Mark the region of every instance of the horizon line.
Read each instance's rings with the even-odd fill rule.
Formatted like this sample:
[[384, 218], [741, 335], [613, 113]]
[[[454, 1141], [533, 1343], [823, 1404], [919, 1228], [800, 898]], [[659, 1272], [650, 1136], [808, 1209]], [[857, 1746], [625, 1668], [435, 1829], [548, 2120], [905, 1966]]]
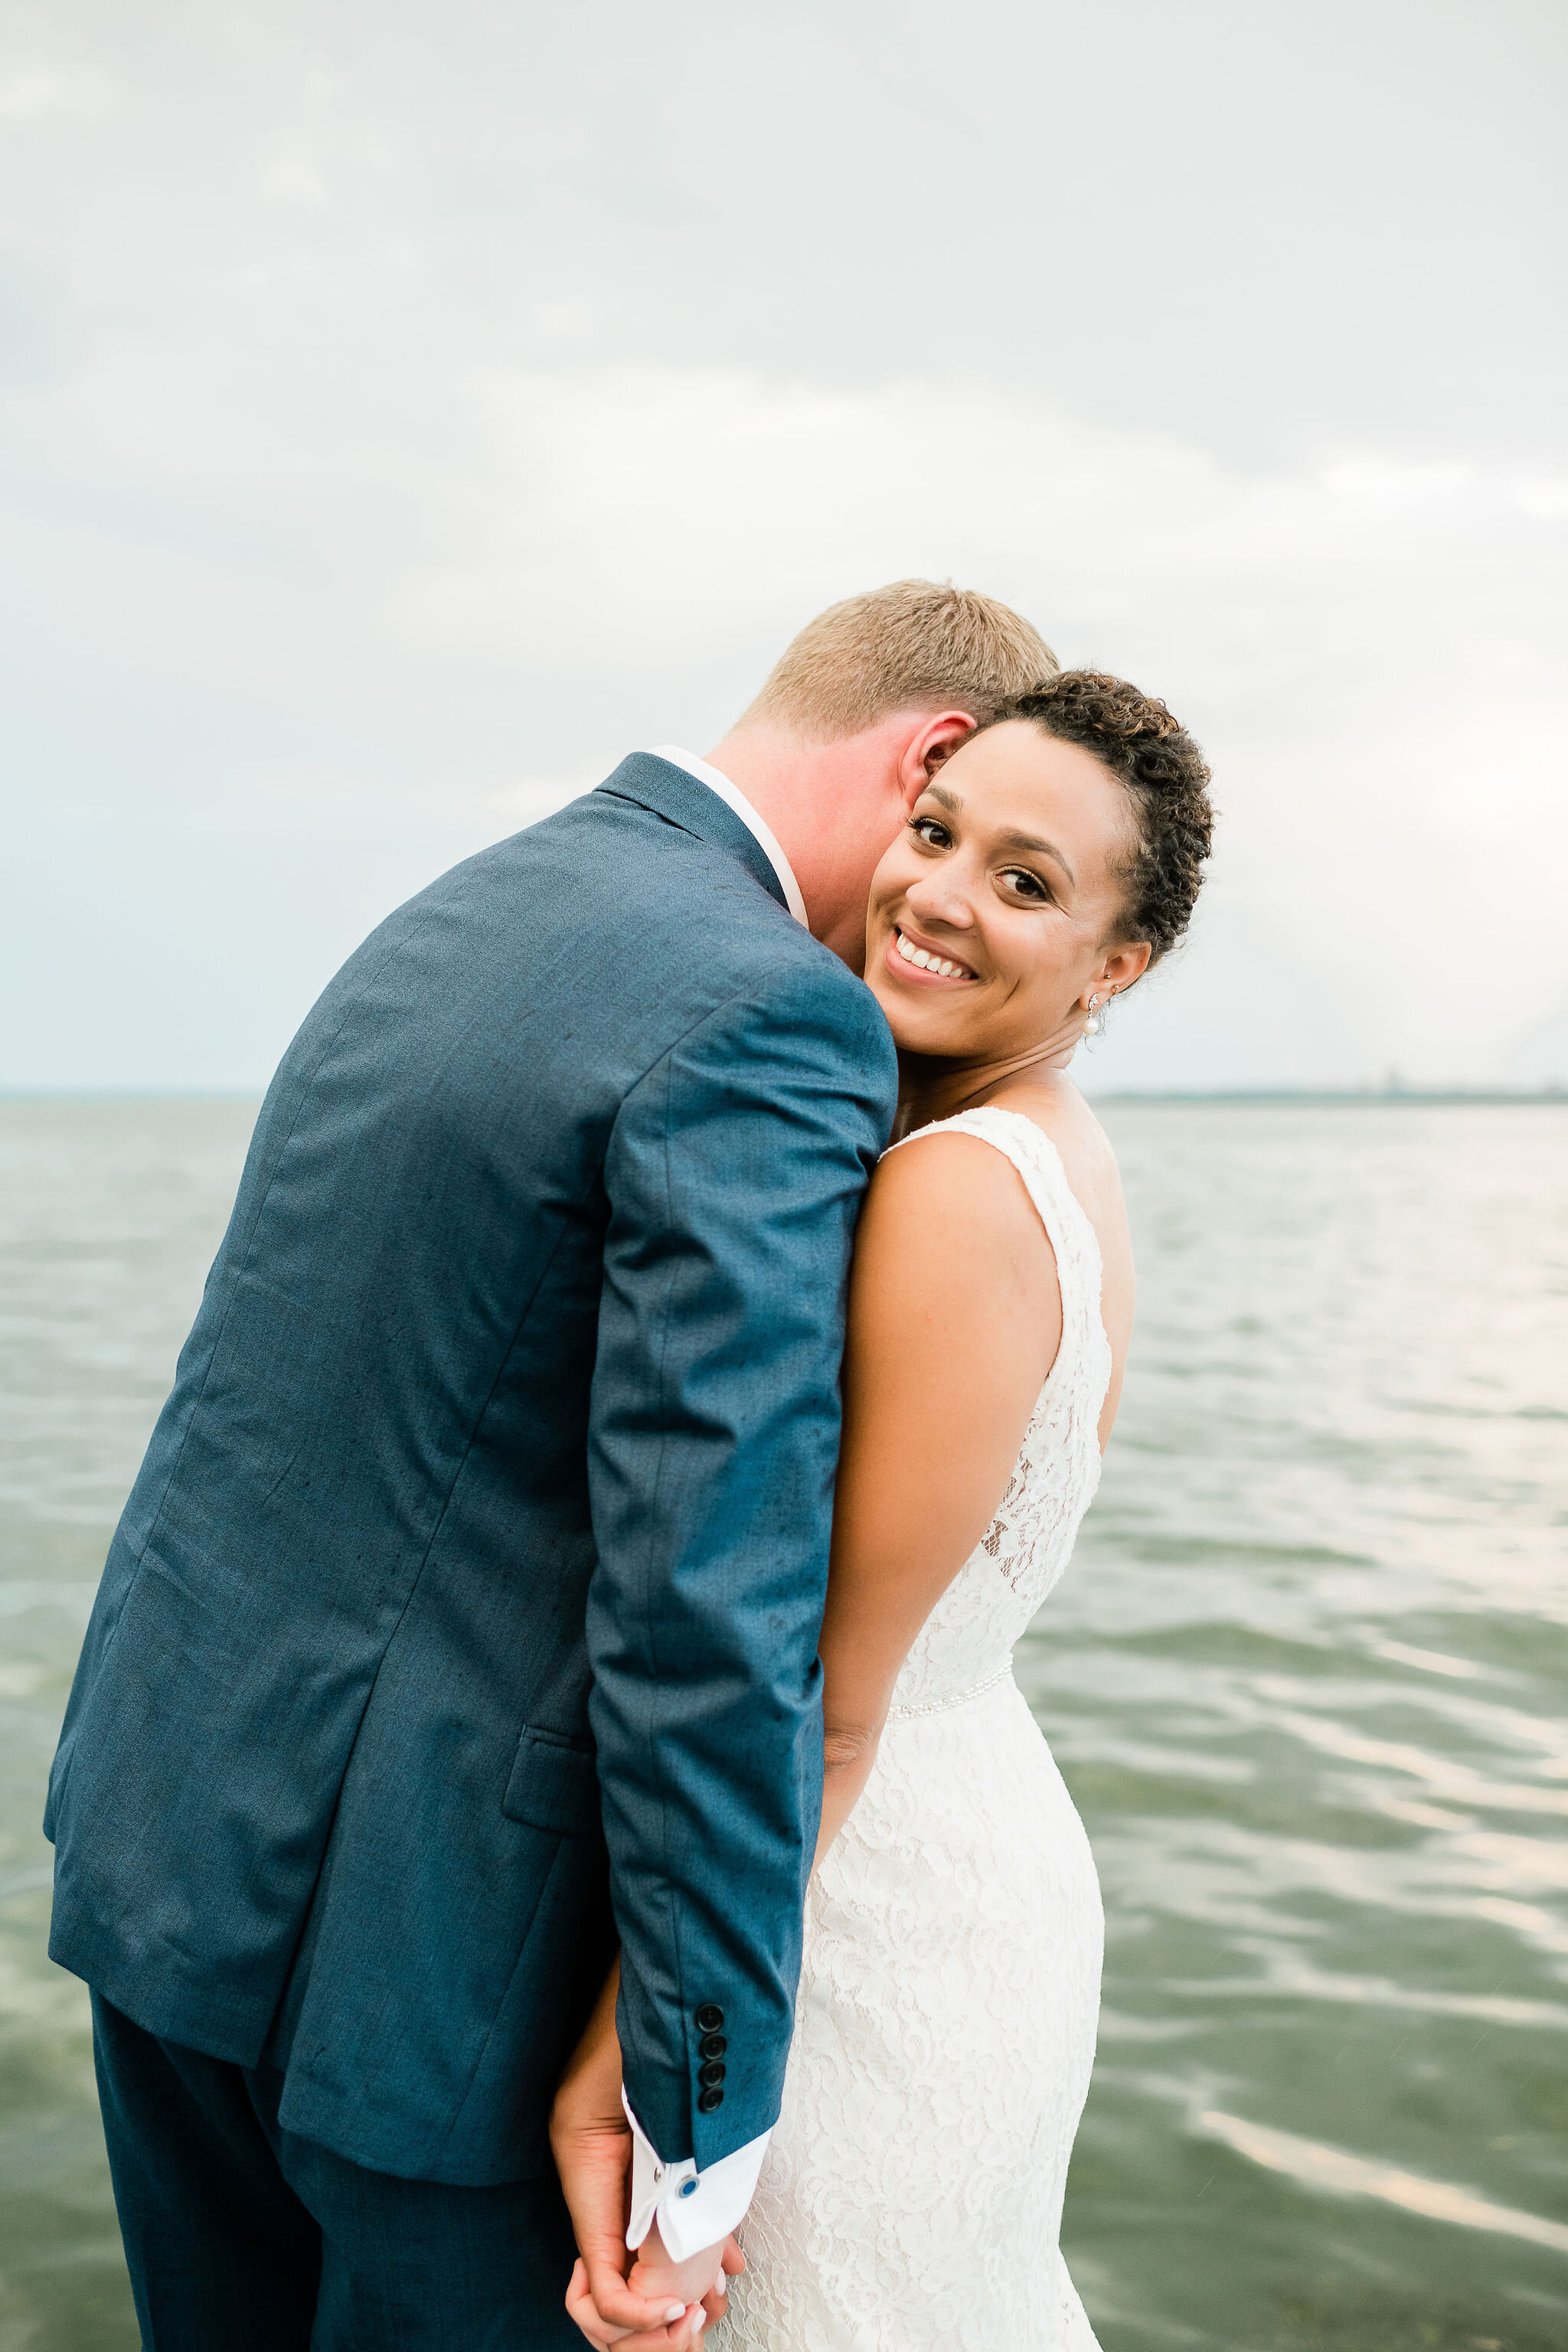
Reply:
[[[1484, 1106], [1568, 1104], [1568, 1085], [1555, 1080], [1543, 1086], [1513, 1087], [1483, 1085], [1325, 1087], [1257, 1086], [1173, 1087], [1115, 1087], [1103, 1090], [1080, 1089], [1090, 1103], [1201, 1104], [1313, 1104], [1371, 1107], [1467, 1105]], [[9, 1086], [0, 1082], [0, 1103], [214, 1102], [260, 1103], [267, 1086], [132, 1084]]]

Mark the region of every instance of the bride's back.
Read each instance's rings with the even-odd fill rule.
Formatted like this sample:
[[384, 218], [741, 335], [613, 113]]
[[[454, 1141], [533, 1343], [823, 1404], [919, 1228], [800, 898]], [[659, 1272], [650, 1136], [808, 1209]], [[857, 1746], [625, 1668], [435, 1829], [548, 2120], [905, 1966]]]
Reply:
[[[1102, 1232], [1069, 1176], [1062, 1139], [1098, 1206], [1111, 1249], [1120, 1246], [1127, 1286], [1131, 1275], [1114, 1160], [1093, 1118], [1037, 1087], [1026, 1109], [1019, 1099], [985, 1104], [916, 1131], [898, 1146], [905, 1184], [919, 1193], [940, 1151], [952, 1165], [953, 1145], [962, 1148], [959, 1183], [972, 1187], [975, 1216], [997, 1217], [996, 1181], [1005, 1161], [1021, 1197], [1006, 1203], [1014, 1237], [1005, 1271], [948, 1299], [948, 1336], [958, 1361], [986, 1347], [1010, 1351], [1036, 1366], [1026, 1421], [1005, 1479], [987, 1499], [989, 1520], [973, 1551], [936, 1601], [910, 1649], [893, 1691], [889, 1719], [956, 1704], [1007, 1675], [1013, 1646], [1068, 1566], [1079, 1524], [1098, 1486], [1110, 1388], [1121, 1369], [1102, 1317]], [[1026, 1324], [1000, 1311], [1002, 1289], [1023, 1289], [1031, 1275], [1047, 1287], [1056, 1327], [1055, 1343], [1034, 1358]]]
[[1131, 1241], [1119, 1166], [1108, 1135], [1083, 1096], [1064, 1073], [1030, 1073], [1003, 1085], [991, 1098], [992, 1107], [1021, 1113], [1042, 1129], [1060, 1159], [1068, 1187], [1096, 1233], [1102, 1269], [1100, 1313], [1111, 1355], [1110, 1381], [1099, 1424], [1100, 1444], [1103, 1453], [1119, 1407], [1135, 1309], [1135, 1272]]

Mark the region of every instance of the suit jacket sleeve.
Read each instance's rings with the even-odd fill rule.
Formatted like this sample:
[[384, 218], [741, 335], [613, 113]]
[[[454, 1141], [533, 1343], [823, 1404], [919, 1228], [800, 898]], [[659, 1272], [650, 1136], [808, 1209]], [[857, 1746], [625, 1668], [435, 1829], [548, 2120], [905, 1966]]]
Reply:
[[605, 1164], [610, 1214], [590, 1428], [590, 1488], [597, 1559], [588, 1600], [591, 1708], [623, 1966], [618, 2019], [628, 2100], [665, 2161], [714, 2163], [776, 2121], [800, 1962], [801, 1916], [822, 1795], [819, 1635], [827, 1566], [847, 1267], [858, 1209], [890, 1124], [897, 1078], [891, 1041], [875, 1000], [825, 959], [798, 957], [685, 1034], [623, 1102]]

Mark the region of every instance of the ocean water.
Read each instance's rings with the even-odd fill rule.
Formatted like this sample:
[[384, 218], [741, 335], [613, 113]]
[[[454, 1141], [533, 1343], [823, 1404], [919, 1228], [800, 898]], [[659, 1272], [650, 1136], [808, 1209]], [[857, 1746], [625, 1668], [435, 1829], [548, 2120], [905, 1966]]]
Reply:
[[[1076, 1563], [1019, 1652], [1019, 1674], [1089, 1823], [1105, 1888], [1110, 1937], [1100, 2054], [1068, 2194], [1067, 2250], [1107, 2352], [1564, 2352], [1568, 2327], [1568, 1108], [1549, 1107], [1119, 1105], [1105, 1108], [1126, 1175], [1141, 1268], [1141, 1318], [1121, 1420]], [[56, 1727], [101, 1558], [224, 1222], [252, 1115], [243, 1104], [6, 1103], [0, 1117], [0, 2352], [126, 2352], [136, 2341], [97, 2125], [83, 1992], [45, 1961], [48, 1864], [37, 1821]]]

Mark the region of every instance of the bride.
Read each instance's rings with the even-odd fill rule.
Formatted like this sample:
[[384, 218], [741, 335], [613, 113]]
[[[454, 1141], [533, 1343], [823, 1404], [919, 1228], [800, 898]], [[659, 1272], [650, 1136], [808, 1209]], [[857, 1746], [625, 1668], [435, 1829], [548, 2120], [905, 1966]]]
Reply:
[[873, 880], [866, 969], [900, 1050], [900, 1137], [874, 1178], [857, 1243], [845, 1379], [845, 1427], [824, 1627], [826, 1785], [784, 2104], [742, 2237], [747, 2266], [730, 2295], [735, 2352], [1093, 2351], [1094, 2337], [1058, 2250], [1064, 2186], [1094, 2054], [1103, 1941], [1100, 1890], [1084, 1828], [1010, 1671], [1012, 1648], [1067, 1566], [1116, 1412], [1132, 1316], [1134, 1271], [1110, 1145], [1066, 1071], [1086, 1025], [1182, 936], [1211, 841], [1206, 765], [1166, 708], [1109, 676], [1069, 671], [968, 740], [925, 791]]
[[[1208, 768], [1165, 705], [1104, 674], [1065, 672], [971, 736], [928, 783], [872, 881], [866, 971], [900, 1052], [900, 1122], [866, 1200], [852, 1276], [831, 1568], [819, 1650], [825, 1673], [826, 1784], [788, 2074], [728, 2299], [732, 2352], [1097, 2352], [1058, 2246], [1064, 2186], [1094, 2056], [1102, 1953], [1101, 1899], [1085, 1830], [1011, 1673], [1011, 1650], [1067, 1566], [1117, 1409], [1133, 1310], [1132, 1256], [1110, 1143], [1066, 1071], [1086, 1028], [1185, 931], [1210, 845]], [[580, 2262], [567, 2305], [595, 2343], [623, 2331], [595, 2331]], [[639, 2256], [629, 2287], [661, 2296], [667, 2278]], [[687, 2326], [724, 2310], [712, 2293]]]

